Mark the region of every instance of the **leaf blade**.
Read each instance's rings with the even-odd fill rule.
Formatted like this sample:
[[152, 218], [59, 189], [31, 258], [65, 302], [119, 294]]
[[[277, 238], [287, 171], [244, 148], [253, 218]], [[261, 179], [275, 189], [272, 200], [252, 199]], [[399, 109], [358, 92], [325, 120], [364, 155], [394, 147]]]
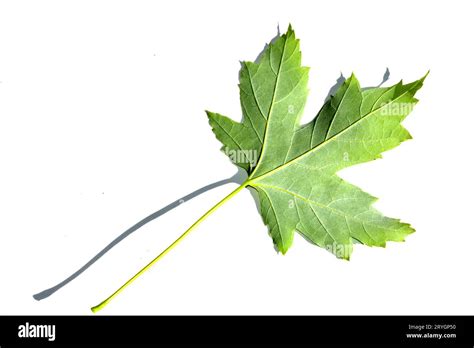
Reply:
[[[290, 26], [288, 31], [267, 48], [256, 63], [244, 63], [244, 68], [241, 72], [241, 102], [244, 116], [241, 125], [252, 125], [254, 133], [253, 138], [258, 138], [258, 161], [255, 167], [249, 167], [247, 185], [258, 192], [261, 215], [277, 250], [286, 253], [292, 244], [294, 232], [298, 232], [309, 241], [334, 253], [338, 258], [349, 259], [353, 249], [354, 240], [366, 245], [385, 247], [387, 241], [401, 241], [415, 230], [410, 225], [383, 215], [372, 206], [376, 198], [340, 178], [336, 173], [341, 169], [380, 158], [382, 153], [411, 138], [409, 132], [401, 124], [418, 100], [413, 96], [422, 87], [425, 77], [408, 84], [399, 83], [391, 87], [363, 89], [353, 73], [326, 102], [313, 120], [302, 126], [299, 122], [307, 96], [308, 69], [301, 66], [301, 51], [293, 31]], [[289, 106], [297, 105], [296, 113], [290, 112]]]

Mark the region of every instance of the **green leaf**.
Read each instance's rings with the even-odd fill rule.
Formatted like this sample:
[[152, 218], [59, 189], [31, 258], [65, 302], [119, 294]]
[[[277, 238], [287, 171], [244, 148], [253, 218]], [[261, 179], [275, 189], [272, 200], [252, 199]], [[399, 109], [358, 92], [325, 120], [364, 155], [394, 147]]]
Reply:
[[340, 258], [349, 259], [354, 241], [370, 246], [385, 246], [387, 241], [401, 241], [414, 230], [410, 225], [384, 216], [371, 206], [377, 199], [337, 176], [339, 170], [357, 164], [381, 158], [381, 153], [395, 147], [412, 136], [401, 124], [418, 100], [413, 97], [421, 87], [426, 76], [417, 81], [407, 84], [399, 83], [391, 87], [362, 89], [354, 75], [347, 79], [327, 101], [314, 119], [306, 125], [299, 125], [307, 97], [308, 68], [301, 66], [301, 54], [298, 40], [290, 26], [285, 34], [267, 46], [256, 63], [243, 62], [240, 74], [240, 95], [243, 117], [242, 122], [236, 122], [225, 116], [207, 111], [210, 124], [217, 138], [223, 145], [223, 149], [235, 164], [246, 170], [249, 176], [244, 186], [257, 190], [260, 203], [260, 212], [277, 249], [284, 254], [291, 247], [295, 230], [309, 241], [330, 251]]
[[285, 254], [290, 247], [296, 230], [310, 242], [330, 251], [340, 258], [349, 259], [354, 241], [371, 246], [385, 246], [387, 241], [403, 241], [405, 236], [415, 231], [408, 224], [384, 216], [372, 207], [375, 198], [337, 176], [337, 172], [346, 167], [380, 158], [382, 152], [393, 148], [411, 137], [401, 123], [417, 101], [413, 96], [421, 87], [426, 76], [419, 80], [408, 84], [399, 83], [389, 88], [373, 88], [362, 90], [355, 76], [351, 76], [324, 105], [315, 118], [306, 125], [299, 125], [307, 97], [308, 68], [301, 66], [301, 54], [298, 40], [290, 26], [285, 34], [267, 46], [256, 63], [243, 62], [240, 74], [240, 97], [243, 115], [242, 121], [238, 122], [217, 113], [207, 112], [210, 124], [216, 136], [223, 145], [222, 149], [235, 164], [247, 171], [248, 179], [207, 211], [161, 253], [102, 302], [91, 308], [94, 313], [101, 310], [121, 292], [169, 252], [210, 215], [246, 187], [257, 191], [260, 203], [260, 212], [277, 249]]

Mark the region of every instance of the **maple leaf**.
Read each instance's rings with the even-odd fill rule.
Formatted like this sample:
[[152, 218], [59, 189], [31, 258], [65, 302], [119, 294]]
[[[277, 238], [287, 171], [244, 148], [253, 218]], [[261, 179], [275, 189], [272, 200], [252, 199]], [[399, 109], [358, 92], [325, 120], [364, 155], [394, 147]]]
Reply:
[[[401, 123], [417, 101], [414, 97], [417, 90], [421, 88], [424, 78], [409, 84], [399, 83], [389, 88], [373, 88], [362, 90], [355, 76], [348, 78], [326, 102], [315, 118], [306, 125], [299, 125], [307, 96], [308, 68], [301, 66], [301, 54], [298, 40], [290, 26], [285, 34], [267, 46], [257, 63], [243, 62], [240, 74], [240, 95], [243, 114], [243, 121], [239, 123], [217, 113], [207, 112], [214, 133], [224, 146], [224, 150], [235, 163], [247, 171], [248, 175], [246, 186], [256, 190], [259, 198], [261, 214], [277, 249], [284, 254], [291, 247], [295, 230], [311, 242], [332, 252], [338, 257], [349, 259], [354, 240], [369, 246], [385, 246], [386, 241], [401, 241], [414, 230], [410, 225], [384, 216], [371, 206], [377, 199], [338, 177], [336, 172], [352, 165], [380, 158], [382, 152], [393, 148], [411, 137]], [[249, 161], [248, 153], [256, 153], [257, 163]]]
[[217, 138], [223, 145], [222, 149], [233, 162], [249, 174], [245, 182], [213, 206], [196, 221], [176, 240], [111, 295], [91, 310], [95, 312], [105, 307], [110, 301], [178, 244], [205, 219], [244, 188], [257, 190], [260, 204], [260, 212], [277, 249], [285, 254], [290, 247], [296, 231], [311, 242], [330, 251], [340, 258], [349, 259], [354, 241], [371, 246], [385, 246], [387, 241], [401, 241], [414, 230], [410, 225], [384, 216], [371, 206], [377, 199], [342, 179], [336, 173], [346, 167], [380, 158], [382, 152], [394, 148], [411, 136], [401, 123], [417, 101], [413, 96], [421, 87], [426, 76], [417, 81], [407, 84], [399, 83], [391, 87], [361, 89], [359, 83], [354, 75], [347, 79], [329, 99], [311, 122], [301, 126], [300, 121], [308, 94], [308, 68], [301, 66], [301, 51], [293, 30], [290, 25], [287, 32], [268, 45], [256, 63], [243, 62], [240, 74], [240, 95], [243, 117], [242, 122], [236, 122], [225, 116], [207, 111], [210, 124]]

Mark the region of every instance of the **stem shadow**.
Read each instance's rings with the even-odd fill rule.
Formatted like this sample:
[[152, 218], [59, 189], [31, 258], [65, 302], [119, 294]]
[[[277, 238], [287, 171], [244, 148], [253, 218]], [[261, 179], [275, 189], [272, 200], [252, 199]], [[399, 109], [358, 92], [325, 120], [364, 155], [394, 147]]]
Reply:
[[206, 185], [176, 200], [141, 220], [125, 231], [112, 241], [80, 268], [68, 277], [54, 286], [33, 295], [33, 299], [40, 301], [50, 296], [75, 279], [90, 267], [115, 246], [143, 226], [174, 209], [186, 201], [188, 201], [212, 189], [231, 183], [243, 184], [245, 176], [239, 168], [239, 171], [231, 177]]

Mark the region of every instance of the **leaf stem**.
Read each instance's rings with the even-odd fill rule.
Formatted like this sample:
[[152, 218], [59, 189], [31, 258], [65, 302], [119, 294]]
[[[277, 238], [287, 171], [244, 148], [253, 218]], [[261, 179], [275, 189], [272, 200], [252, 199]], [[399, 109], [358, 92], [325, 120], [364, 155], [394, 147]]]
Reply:
[[144, 273], [149, 269], [163, 257], [177, 245], [192, 231], [202, 222], [222, 205], [229, 200], [249, 184], [247, 181], [233, 191], [221, 200], [211, 208], [196, 221], [180, 236], [163, 251], [132, 277], [127, 281], [119, 288], [107, 298], [99, 304], [91, 308], [92, 312], [96, 313], [105, 307], [112, 300], [140, 276]]

